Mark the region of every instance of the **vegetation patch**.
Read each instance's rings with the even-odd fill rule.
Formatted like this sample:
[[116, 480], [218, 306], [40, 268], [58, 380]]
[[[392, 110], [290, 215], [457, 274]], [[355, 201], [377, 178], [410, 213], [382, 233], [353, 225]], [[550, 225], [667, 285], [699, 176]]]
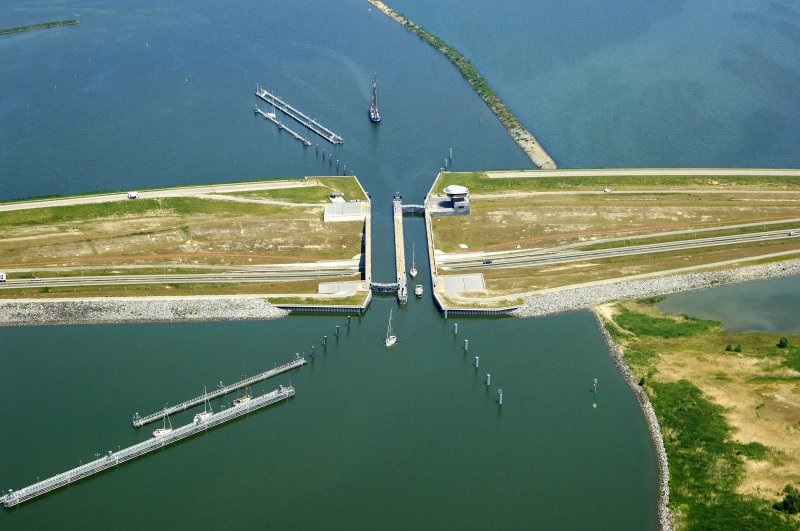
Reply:
[[664, 338], [671, 338], [686, 337], [698, 334], [720, 325], [715, 321], [695, 319], [684, 315], [678, 318], [656, 317], [634, 312], [623, 307], [615, 319], [618, 325], [634, 334], [644, 336], [656, 336]]
[[66, 19], [66, 20], [47, 22], [24, 26], [8, 28], [0, 28], [0, 35], [4, 35], [29, 31], [63, 26], [76, 25], [80, 23], [80, 21], [76, 19]]
[[800, 456], [796, 432], [800, 425], [800, 373], [796, 364], [800, 356], [794, 345], [798, 338], [766, 333], [728, 334], [717, 322], [661, 313], [654, 305], [657, 299], [622, 302], [603, 309], [608, 319], [606, 326], [644, 390], [648, 393], [661, 427], [670, 467], [670, 503], [677, 529], [797, 529], [800, 522], [788, 509], [794, 508], [793, 488], [800, 484]]

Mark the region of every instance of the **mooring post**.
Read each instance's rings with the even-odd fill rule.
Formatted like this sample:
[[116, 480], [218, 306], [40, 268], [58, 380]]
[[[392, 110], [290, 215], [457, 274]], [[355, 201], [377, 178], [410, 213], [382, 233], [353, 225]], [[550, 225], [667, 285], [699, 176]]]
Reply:
[[475, 356], [475, 368], [478, 368], [479, 366], [479, 356]]
[[454, 325], [454, 335], [456, 335], [457, 337], [458, 331], [458, 325], [456, 322]]
[[498, 405], [502, 405], [503, 403], [503, 393], [502, 389], [498, 389], [498, 397], [497, 402], [498, 400]]
[[466, 338], [464, 341], [464, 351], [468, 351], [469, 345], [468, 341]]
[[327, 335], [323, 336], [323, 346], [326, 347], [327, 345]]
[[491, 385], [491, 375], [492, 374], [488, 373], [486, 375], [486, 385], [487, 387]]

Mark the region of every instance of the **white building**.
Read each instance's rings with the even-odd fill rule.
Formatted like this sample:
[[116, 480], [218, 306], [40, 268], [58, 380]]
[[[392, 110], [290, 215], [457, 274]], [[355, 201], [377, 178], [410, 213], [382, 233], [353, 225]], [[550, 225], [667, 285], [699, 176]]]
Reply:
[[459, 214], [463, 214], [465, 215], [470, 213], [470, 208], [469, 189], [463, 186], [454, 184], [448, 186], [443, 190], [450, 200], [454, 213]]

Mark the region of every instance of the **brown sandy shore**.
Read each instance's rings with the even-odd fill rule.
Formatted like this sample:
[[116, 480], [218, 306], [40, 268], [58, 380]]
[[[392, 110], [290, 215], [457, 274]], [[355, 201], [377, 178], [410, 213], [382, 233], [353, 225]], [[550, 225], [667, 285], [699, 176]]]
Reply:
[[119, 298], [27, 300], [0, 300], [0, 326], [19, 326], [65, 324], [93, 324], [118, 323], [220, 321], [247, 320], [268, 320], [282, 318], [290, 313], [268, 303], [263, 297], [249, 296], [212, 296], [188, 297]]
[[[479, 74], [477, 70], [460, 52], [445, 43], [440, 39], [379, 0], [367, 0], [375, 7], [390, 18], [417, 35], [424, 41], [438, 50], [455, 66], [506, 128], [509, 134], [536, 166], [542, 169], [557, 169], [557, 164], [541, 145], [531, 132], [525, 128], [519, 120], [489, 86], [488, 82]], [[477, 86], [479, 80], [481, 87]]]

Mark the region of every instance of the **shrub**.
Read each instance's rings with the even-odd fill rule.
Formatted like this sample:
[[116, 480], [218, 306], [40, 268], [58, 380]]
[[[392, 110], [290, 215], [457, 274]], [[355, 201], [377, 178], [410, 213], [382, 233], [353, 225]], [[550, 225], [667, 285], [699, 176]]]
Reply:
[[741, 344], [737, 344], [734, 348], [734, 352], [742, 352], [742, 349]]
[[779, 339], [779, 340], [776, 347], [784, 349], [789, 347], [789, 341], [787, 337], [783, 336]]
[[784, 499], [773, 506], [774, 508], [790, 514], [796, 514], [800, 512], [800, 490], [799, 490], [791, 485], [787, 485], [783, 490], [785, 494]]

